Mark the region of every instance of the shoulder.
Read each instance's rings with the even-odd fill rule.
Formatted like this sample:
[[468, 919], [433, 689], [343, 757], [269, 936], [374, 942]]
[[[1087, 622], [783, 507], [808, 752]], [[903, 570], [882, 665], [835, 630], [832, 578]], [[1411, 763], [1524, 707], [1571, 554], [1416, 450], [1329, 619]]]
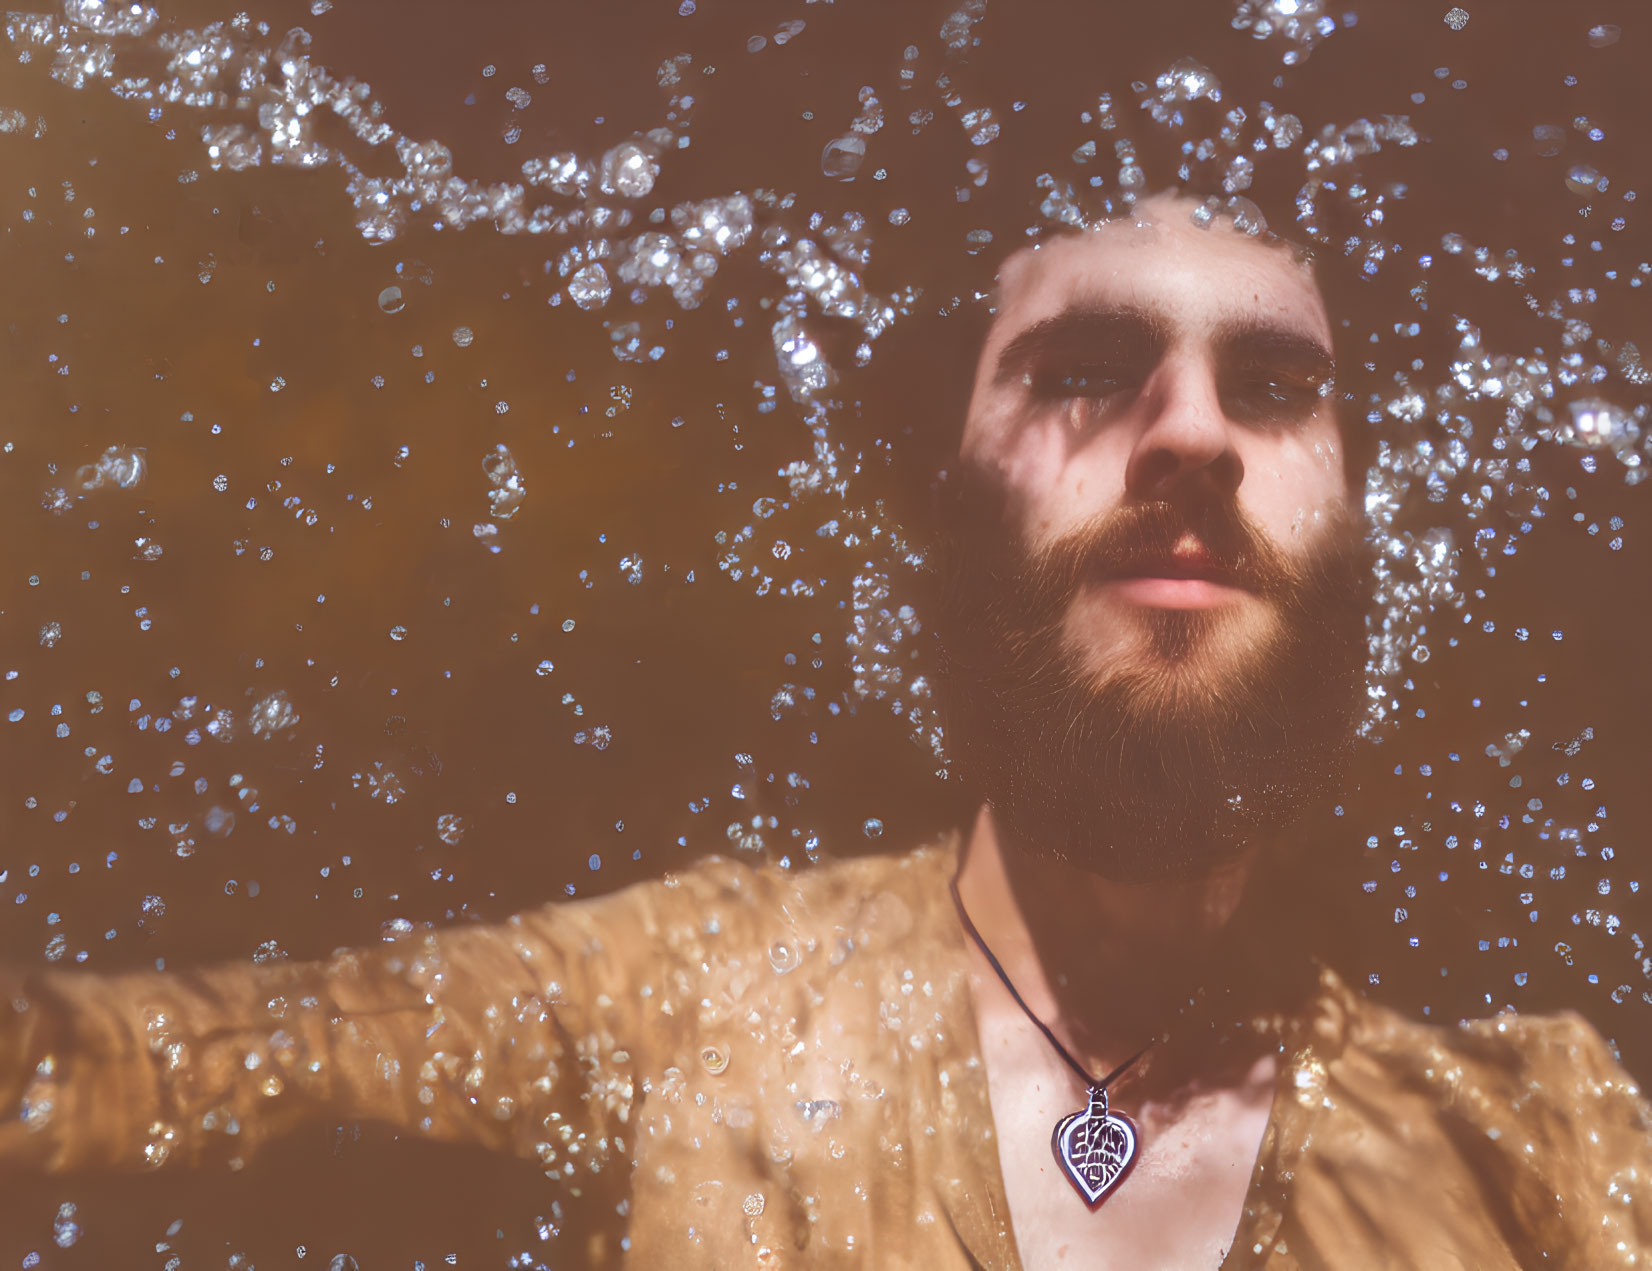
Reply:
[[1335, 981], [1327, 985], [1327, 1017], [1335, 1021], [1337, 1044], [1327, 1048], [1326, 1095], [1356, 1109], [1364, 1142], [1380, 1137], [1411, 1158], [1416, 1180], [1450, 1194], [1472, 1194], [1511, 1249], [1524, 1256], [1560, 1256], [1576, 1265], [1621, 1249], [1641, 1250], [1652, 1227], [1652, 1109], [1608, 1042], [1579, 1015], [1569, 1012], [1545, 1016], [1508, 1014], [1450, 1025], [1423, 1024], [1363, 999]]
[[632, 963], [636, 972], [672, 964], [704, 968], [709, 963], [811, 953], [844, 939], [854, 948], [889, 947], [908, 938], [922, 938], [956, 864], [956, 841], [946, 839], [898, 853], [825, 862], [799, 868], [713, 856], [680, 870], [586, 901], [553, 903], [518, 915], [511, 925], [561, 946], [565, 955], [599, 956], [612, 965]]
[[931, 904], [956, 866], [956, 848], [950, 839], [897, 853], [832, 861], [799, 868], [715, 856], [641, 886], [637, 900], [658, 912], [697, 916], [710, 935], [766, 930], [778, 922], [798, 928], [842, 925], [865, 926], [867, 918], [886, 935], [904, 934], [911, 924], [902, 920], [902, 911]]
[[1516, 1118], [1523, 1127], [1553, 1119], [1584, 1134], [1603, 1119], [1621, 1123], [1626, 1115], [1643, 1134], [1647, 1129], [1648, 1106], [1640, 1088], [1622, 1067], [1616, 1048], [1579, 1014], [1569, 1011], [1546, 1015], [1505, 1014], [1448, 1025], [1425, 1024], [1361, 998], [1339, 985], [1346, 1021], [1345, 1051], [1375, 1060], [1394, 1080], [1420, 1087], [1437, 1089], [1442, 1107], [1494, 1130], [1498, 1119]]

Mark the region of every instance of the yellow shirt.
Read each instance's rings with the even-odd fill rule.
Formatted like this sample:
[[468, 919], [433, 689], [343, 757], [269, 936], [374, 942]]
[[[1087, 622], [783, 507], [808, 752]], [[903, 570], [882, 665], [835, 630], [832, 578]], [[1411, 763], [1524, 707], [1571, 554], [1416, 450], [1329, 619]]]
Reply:
[[[0, 1095], [23, 1114], [0, 1123], [0, 1170], [239, 1165], [267, 1141], [310, 1119], [377, 1120], [414, 1136], [477, 1143], [533, 1161], [587, 1204], [619, 1204], [629, 1226], [585, 1250], [592, 1263], [688, 1267], [1019, 1268], [972, 1009], [963, 936], [946, 891], [957, 849], [946, 845], [797, 873], [718, 860], [593, 901], [544, 906], [498, 925], [390, 931], [382, 944], [309, 965], [275, 961], [175, 974], [37, 973], [3, 986], [14, 1004], [0, 1013]], [[1267, 1269], [1652, 1266], [1652, 1114], [1633, 1084], [1581, 1018], [1505, 1016], [1460, 1027], [1424, 1027], [1362, 1000], [1326, 971], [1309, 1006], [1285, 1027], [1272, 1113], [1226, 1266]]]

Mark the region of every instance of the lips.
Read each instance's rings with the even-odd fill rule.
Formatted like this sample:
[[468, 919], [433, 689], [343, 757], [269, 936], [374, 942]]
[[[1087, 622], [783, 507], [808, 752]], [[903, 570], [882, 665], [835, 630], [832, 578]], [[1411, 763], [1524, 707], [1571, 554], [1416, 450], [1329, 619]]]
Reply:
[[1183, 534], [1169, 553], [1148, 549], [1128, 554], [1126, 559], [1115, 561], [1101, 573], [1100, 581], [1138, 579], [1161, 579], [1199, 581], [1228, 586], [1247, 586], [1240, 569], [1233, 563], [1219, 557], [1190, 534]]

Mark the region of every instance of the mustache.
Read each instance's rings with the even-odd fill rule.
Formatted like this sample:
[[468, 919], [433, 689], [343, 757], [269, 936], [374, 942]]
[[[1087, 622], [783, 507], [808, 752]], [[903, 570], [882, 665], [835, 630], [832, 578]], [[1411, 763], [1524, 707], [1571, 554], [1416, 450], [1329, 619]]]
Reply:
[[1024, 556], [1025, 565], [1040, 584], [1038, 591], [1066, 595], [1082, 584], [1143, 575], [1192, 572], [1278, 600], [1301, 594], [1304, 574], [1242, 509], [1230, 501], [1204, 502], [1194, 505], [1163, 501], [1129, 504], [1091, 519], [1054, 542]]

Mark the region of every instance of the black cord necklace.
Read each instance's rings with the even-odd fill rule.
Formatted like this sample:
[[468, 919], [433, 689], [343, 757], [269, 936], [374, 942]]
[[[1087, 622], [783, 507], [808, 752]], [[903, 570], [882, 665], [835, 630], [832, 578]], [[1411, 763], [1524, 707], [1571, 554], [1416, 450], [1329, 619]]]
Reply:
[[956, 873], [948, 884], [961, 923], [1018, 1006], [1034, 1024], [1066, 1064], [1088, 1086], [1087, 1106], [1058, 1120], [1052, 1136], [1052, 1150], [1063, 1171], [1093, 1210], [1120, 1181], [1133, 1165], [1139, 1143], [1139, 1133], [1129, 1117], [1109, 1110], [1107, 1088], [1141, 1059], [1153, 1045], [1152, 1041], [1100, 1080], [1093, 1076], [1067, 1049], [1024, 1000], [970, 918], [959, 893]]

